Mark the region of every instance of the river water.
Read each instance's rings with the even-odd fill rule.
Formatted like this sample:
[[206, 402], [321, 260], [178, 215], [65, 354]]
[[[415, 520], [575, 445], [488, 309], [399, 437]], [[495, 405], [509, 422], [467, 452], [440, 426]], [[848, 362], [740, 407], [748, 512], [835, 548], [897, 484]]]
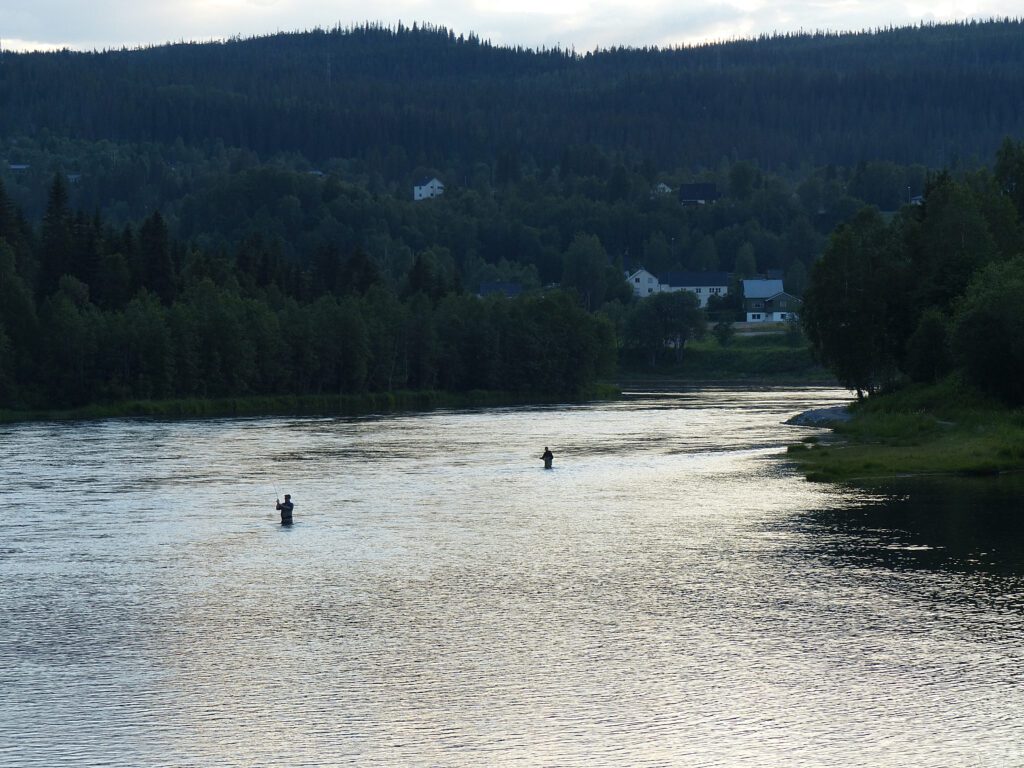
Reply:
[[[895, 485], [866, 491], [806, 482], [784, 463], [784, 445], [817, 430], [780, 424], [798, 411], [841, 402], [843, 391], [812, 389], [638, 394], [623, 401], [573, 407], [451, 411], [368, 418], [218, 420], [173, 422], [134, 420], [0, 426], [0, 474], [8, 508], [0, 548], [0, 766], [903, 766], [1024, 766], [1024, 570], [1020, 480]], [[273, 498], [287, 492], [296, 500], [294, 527], [278, 526]], [[555, 454], [555, 470], [544, 471], [538, 457], [547, 444]]]

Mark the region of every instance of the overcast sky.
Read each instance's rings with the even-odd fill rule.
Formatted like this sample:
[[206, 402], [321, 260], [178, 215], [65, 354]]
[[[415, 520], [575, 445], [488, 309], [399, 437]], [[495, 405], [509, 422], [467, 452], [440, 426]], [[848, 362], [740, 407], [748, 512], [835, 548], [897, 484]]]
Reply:
[[534, 47], [559, 45], [584, 50], [615, 45], [671, 45], [747, 37], [761, 33], [824, 30], [859, 30], [883, 26], [1021, 15], [1021, 0], [693, 0], [385, 0], [375, 3], [350, 0], [0, 0], [0, 38], [5, 49], [59, 48], [96, 49], [184, 40], [207, 40], [375, 21], [389, 24], [425, 21], [464, 33], [473, 32], [496, 43]]

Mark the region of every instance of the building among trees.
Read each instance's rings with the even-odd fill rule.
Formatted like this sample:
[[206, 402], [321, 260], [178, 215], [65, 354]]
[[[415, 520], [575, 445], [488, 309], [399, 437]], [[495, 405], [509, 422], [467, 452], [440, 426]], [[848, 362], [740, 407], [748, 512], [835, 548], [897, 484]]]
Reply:
[[444, 192], [444, 185], [440, 180], [435, 177], [422, 179], [418, 184], [414, 185], [413, 194], [414, 201], [419, 201], [433, 198], [441, 196]]
[[678, 272], [674, 271], [665, 273], [661, 287], [662, 292], [688, 291], [696, 295], [700, 308], [706, 308], [709, 298], [713, 296], [725, 297], [729, 293], [730, 273], [720, 271], [712, 272]]
[[682, 291], [688, 291], [696, 296], [700, 308], [706, 308], [709, 298], [713, 296], [726, 297], [729, 292], [730, 276], [728, 272], [698, 272], [676, 271], [665, 272], [661, 279], [645, 269], [641, 268], [626, 277], [627, 281], [636, 296], [641, 298], [658, 293], [672, 293]]
[[754, 279], [742, 281], [745, 318], [747, 322], [777, 322], [797, 318], [801, 303], [800, 299], [784, 291], [782, 279]]

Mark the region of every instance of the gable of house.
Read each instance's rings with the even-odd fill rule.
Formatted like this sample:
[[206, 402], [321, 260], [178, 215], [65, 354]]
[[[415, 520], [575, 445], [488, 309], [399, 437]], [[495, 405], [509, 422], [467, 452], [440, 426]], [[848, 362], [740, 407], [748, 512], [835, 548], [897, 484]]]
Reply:
[[417, 201], [442, 195], [444, 192], [444, 185], [440, 180], [435, 177], [425, 177], [414, 185], [414, 200]]
[[765, 306], [767, 311], [781, 312], [796, 312], [802, 305], [802, 300], [797, 297], [785, 292], [781, 292], [764, 300]]
[[[782, 290], [769, 296], [744, 297], [744, 308], [746, 312], [746, 321], [751, 322], [776, 322], [796, 319], [802, 306], [802, 300]], [[758, 282], [777, 282], [775, 281], [754, 281]]]
[[637, 296], [646, 296], [660, 291], [661, 287], [659, 279], [655, 275], [642, 268], [627, 276], [627, 281]]

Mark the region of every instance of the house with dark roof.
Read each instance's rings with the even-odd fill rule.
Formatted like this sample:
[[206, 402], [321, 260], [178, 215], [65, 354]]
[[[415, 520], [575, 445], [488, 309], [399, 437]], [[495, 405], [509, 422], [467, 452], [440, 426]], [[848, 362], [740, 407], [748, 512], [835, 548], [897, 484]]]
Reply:
[[444, 192], [444, 185], [440, 180], [435, 177], [425, 177], [415, 184], [413, 189], [414, 201], [420, 201], [441, 196]]
[[723, 297], [727, 295], [730, 281], [729, 272], [681, 272], [673, 271], [662, 274], [660, 292], [690, 291], [697, 296], [701, 308], [706, 307], [709, 299], [713, 296], [719, 296]]
[[679, 189], [679, 199], [681, 204], [688, 207], [712, 203], [720, 197], [716, 184], [712, 183], [693, 183], [689, 184], [682, 184]]
[[744, 310], [747, 322], [775, 322], [798, 318], [802, 303], [800, 299], [783, 291], [783, 280], [770, 279], [766, 280], [742, 280]]

